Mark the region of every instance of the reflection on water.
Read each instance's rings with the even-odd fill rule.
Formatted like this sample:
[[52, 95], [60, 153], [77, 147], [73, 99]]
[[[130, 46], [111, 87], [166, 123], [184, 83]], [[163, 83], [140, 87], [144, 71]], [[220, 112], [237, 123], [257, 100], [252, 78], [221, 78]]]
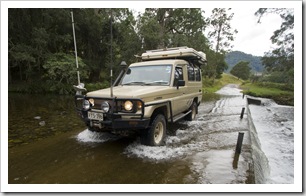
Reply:
[[9, 148], [17, 145], [24, 144], [39, 140], [43, 138], [76, 129], [79, 129], [85, 127], [81, 120], [77, 117], [74, 106], [73, 96], [45, 95], [33, 95], [25, 94], [9, 93], [8, 98], [8, 130]]

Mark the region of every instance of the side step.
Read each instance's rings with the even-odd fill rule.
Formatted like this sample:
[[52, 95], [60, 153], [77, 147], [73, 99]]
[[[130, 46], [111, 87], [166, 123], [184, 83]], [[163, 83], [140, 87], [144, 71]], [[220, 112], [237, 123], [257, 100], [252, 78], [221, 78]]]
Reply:
[[173, 122], [177, 122], [179, 120], [183, 118], [192, 112], [192, 110], [189, 110], [189, 111], [185, 113], [181, 113], [176, 116], [173, 117]]

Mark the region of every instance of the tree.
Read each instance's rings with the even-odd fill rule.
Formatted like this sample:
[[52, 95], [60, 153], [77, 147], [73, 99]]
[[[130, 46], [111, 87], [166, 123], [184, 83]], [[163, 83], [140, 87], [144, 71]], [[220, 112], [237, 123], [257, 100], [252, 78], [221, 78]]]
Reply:
[[[203, 40], [202, 44], [208, 44], [203, 33], [205, 29], [206, 25], [201, 9], [195, 8], [181, 8], [177, 9], [171, 8], [147, 8], [142, 16], [138, 16], [138, 27], [139, 33], [143, 42], [143, 46], [144, 50], [169, 47], [174, 47], [187, 45], [191, 45], [190, 41], [196, 43], [196, 38]], [[191, 47], [199, 50], [202, 48]]]
[[[228, 49], [232, 47], [230, 43], [230, 42], [234, 40], [234, 35], [239, 31], [235, 30], [232, 30], [230, 23], [234, 15], [233, 13], [229, 15], [226, 13], [226, 9], [224, 8], [216, 8], [212, 10], [212, 14], [210, 18], [207, 19], [207, 23], [209, 23], [212, 28], [212, 30], [208, 33], [208, 37], [214, 42], [216, 46], [215, 49], [215, 54], [213, 59], [217, 60], [212, 62], [211, 61], [212, 76], [213, 80], [220, 77], [223, 71], [227, 69], [227, 66], [224, 60], [226, 52], [228, 51]], [[223, 59], [223, 60], [218, 59], [222, 55]], [[231, 10], [229, 7], [228, 11]], [[218, 55], [219, 52], [221, 55]]]
[[[67, 88], [72, 90], [71, 88], [71, 84], [75, 84], [77, 81], [77, 69], [75, 65], [75, 58], [73, 55], [62, 53], [56, 53], [49, 56], [43, 66], [44, 69], [46, 70], [44, 75], [43, 76], [44, 79], [46, 79], [50, 87], [51, 92], [52, 91], [57, 91], [61, 94], [65, 94], [69, 93], [69, 89], [68, 91]], [[82, 77], [82, 79], [87, 79], [89, 75], [88, 68], [88, 66], [83, 62], [81, 58], [78, 58], [78, 62], [80, 73]]]
[[[213, 8], [211, 17], [207, 19], [207, 21], [213, 29], [208, 33], [208, 37], [215, 43], [215, 51], [218, 52], [225, 53], [229, 48], [233, 48], [230, 42], [234, 40], [234, 35], [239, 32], [235, 29], [234, 31], [230, 25], [230, 21], [231, 21], [234, 15], [234, 13], [228, 15], [225, 8]], [[231, 11], [231, 7], [226, 10]]]
[[280, 72], [284, 74], [276, 74], [285, 78], [287, 83], [293, 84], [294, 80], [294, 35], [293, 31], [294, 25], [294, 13], [292, 9], [280, 8], [259, 8], [255, 14], [258, 18], [258, 24], [264, 15], [269, 14], [279, 14], [283, 21], [281, 25], [280, 29], [276, 30], [270, 38], [272, 43], [278, 45], [274, 50], [266, 52], [263, 58], [262, 57], [262, 62], [268, 71], [273, 72]]
[[250, 69], [249, 64], [249, 62], [243, 61], [241, 61], [235, 65], [231, 70], [230, 73], [235, 76], [244, 80], [247, 80], [249, 78], [250, 74], [251, 67]]

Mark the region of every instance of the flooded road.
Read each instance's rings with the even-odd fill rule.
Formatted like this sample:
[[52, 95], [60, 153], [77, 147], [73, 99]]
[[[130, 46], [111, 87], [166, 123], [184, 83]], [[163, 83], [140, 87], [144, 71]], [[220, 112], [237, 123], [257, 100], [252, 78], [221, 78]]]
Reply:
[[[9, 139], [8, 162], [8, 184], [15, 184], [247, 184], [255, 182], [248, 129], [247, 118], [240, 119], [241, 110], [246, 103], [238, 89], [230, 85], [225, 91], [210, 98], [204, 95], [204, 100], [199, 107], [199, 113], [196, 120], [191, 122], [182, 121], [168, 127], [169, 134], [166, 139], [166, 146], [152, 147], [141, 145], [138, 138], [127, 138], [101, 133], [93, 133], [87, 130], [82, 123], [76, 116], [73, 107], [73, 102], [69, 102], [70, 98], [62, 98], [61, 105], [58, 106], [59, 101], [54, 98], [55, 109], [49, 104], [32, 101], [44, 113], [24, 111], [27, 115], [28, 124], [35, 124], [36, 128], [28, 127], [26, 120], [17, 128], [15, 116], [21, 116], [22, 112], [13, 109], [21, 100], [9, 104]], [[235, 148], [239, 132], [244, 132], [242, 151], [240, 156], [235, 156]], [[47, 114], [51, 107], [53, 115]], [[45, 121], [44, 126], [39, 123]]]

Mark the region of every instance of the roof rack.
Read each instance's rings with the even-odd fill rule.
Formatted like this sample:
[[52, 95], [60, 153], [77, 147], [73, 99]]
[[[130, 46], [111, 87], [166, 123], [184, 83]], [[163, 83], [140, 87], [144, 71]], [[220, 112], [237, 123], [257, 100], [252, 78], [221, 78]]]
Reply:
[[142, 54], [141, 56], [142, 60], [147, 61], [151, 60], [166, 59], [182, 59], [197, 65], [200, 66], [206, 64], [207, 60], [206, 59], [206, 54], [200, 51], [197, 51], [192, 48], [188, 48], [187, 46], [183, 46], [181, 47], [167, 48], [163, 49], [149, 50]]

